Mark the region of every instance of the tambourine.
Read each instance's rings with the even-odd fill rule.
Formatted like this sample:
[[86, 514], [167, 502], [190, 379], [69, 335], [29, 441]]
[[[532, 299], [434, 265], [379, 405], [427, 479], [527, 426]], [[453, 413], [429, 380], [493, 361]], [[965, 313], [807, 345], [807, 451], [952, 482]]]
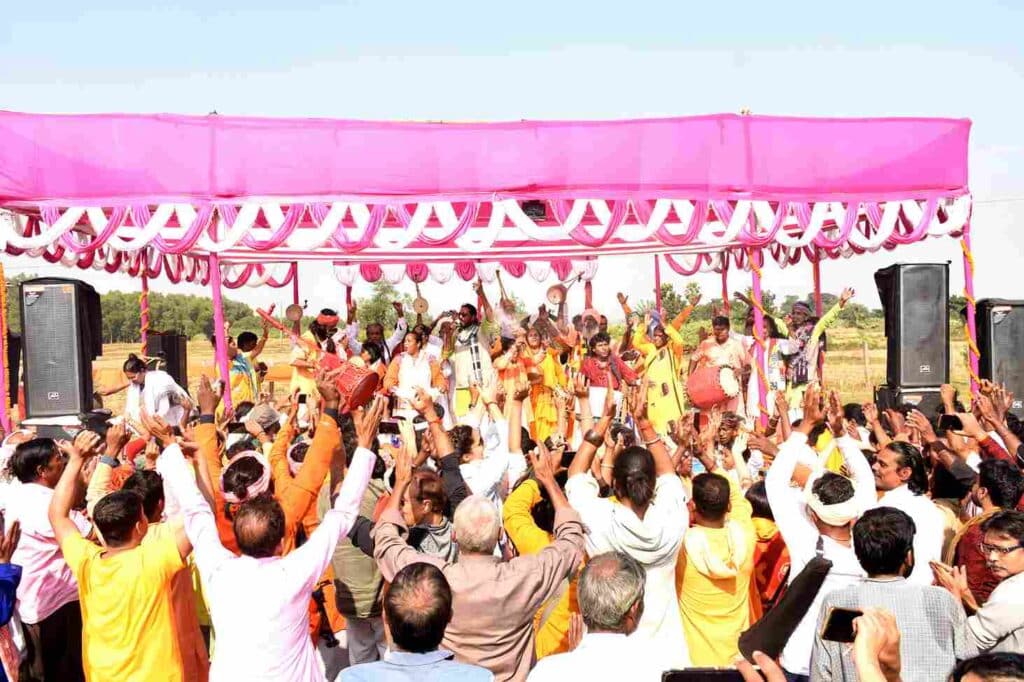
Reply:
[[429, 302], [421, 295], [418, 282], [415, 286], [417, 295], [412, 304], [414, 312], [420, 315], [426, 314], [429, 309]]
[[304, 307], [294, 303], [287, 306], [285, 310], [285, 315], [286, 319], [292, 322], [300, 322], [304, 314]]

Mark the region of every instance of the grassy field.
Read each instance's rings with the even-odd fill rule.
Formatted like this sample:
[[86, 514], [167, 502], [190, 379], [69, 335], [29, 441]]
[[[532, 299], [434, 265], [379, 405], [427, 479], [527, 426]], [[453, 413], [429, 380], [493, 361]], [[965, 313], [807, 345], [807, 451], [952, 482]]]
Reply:
[[[885, 338], [880, 329], [863, 330], [851, 327], [829, 330], [829, 351], [827, 355], [824, 374], [825, 382], [838, 390], [844, 401], [864, 401], [872, 396], [873, 387], [883, 382], [885, 377]], [[113, 385], [121, 380], [120, 368], [129, 353], [138, 351], [138, 346], [133, 344], [110, 344], [104, 346], [104, 354], [93, 363], [97, 385]], [[193, 394], [203, 373], [213, 375], [213, 349], [207, 341], [195, 341], [188, 343], [190, 390]], [[966, 345], [962, 340], [951, 343], [951, 370], [953, 382], [962, 393], [966, 392], [968, 381], [966, 365]], [[270, 367], [289, 363], [290, 343], [287, 339], [271, 338], [261, 357]], [[123, 393], [107, 397], [105, 405], [116, 412], [123, 408]], [[275, 385], [277, 394], [287, 390], [287, 382]], [[955, 339], [962, 338], [955, 329], [950, 336]], [[278, 370], [288, 372], [284, 366]]]

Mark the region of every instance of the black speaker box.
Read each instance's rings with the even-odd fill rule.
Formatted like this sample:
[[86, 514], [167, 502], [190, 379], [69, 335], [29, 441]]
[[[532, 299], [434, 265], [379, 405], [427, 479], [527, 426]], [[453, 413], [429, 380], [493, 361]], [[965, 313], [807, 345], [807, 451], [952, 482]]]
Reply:
[[7, 389], [10, 402], [13, 404], [19, 403], [20, 399], [18, 393], [18, 389], [20, 382], [22, 339], [20, 334], [8, 332], [7, 339], [7, 356], [8, 384]]
[[880, 410], [895, 409], [905, 404], [912, 405], [930, 419], [934, 420], [941, 410], [942, 404], [939, 387], [905, 387], [883, 385], [875, 387], [875, 402]]
[[78, 415], [92, 410], [93, 397], [92, 360], [102, 353], [102, 321], [99, 296], [91, 286], [79, 280], [52, 278], [41, 278], [21, 282], [19, 290], [21, 311], [24, 372], [25, 413], [27, 418]]
[[924, 263], [920, 264], [898, 264], [876, 271], [875, 278], [885, 317], [885, 332], [887, 339], [887, 385], [906, 388], [936, 386], [949, 382], [948, 263]]
[[183, 335], [173, 331], [166, 332], [149, 332], [147, 336], [146, 353], [148, 357], [160, 358], [161, 364], [160, 368], [169, 373], [178, 385], [187, 390], [188, 385], [187, 374], [187, 338]]
[[1015, 395], [1011, 410], [1017, 417], [1024, 417], [1024, 301], [996, 299], [983, 299], [976, 303], [976, 322], [978, 346], [980, 352], [979, 377], [1003, 384]]

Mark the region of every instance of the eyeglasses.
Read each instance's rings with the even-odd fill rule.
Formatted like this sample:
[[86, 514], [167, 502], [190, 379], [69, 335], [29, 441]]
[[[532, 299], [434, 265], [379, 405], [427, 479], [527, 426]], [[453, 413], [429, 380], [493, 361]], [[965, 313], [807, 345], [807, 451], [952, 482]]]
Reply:
[[1002, 547], [981, 542], [979, 545], [981, 551], [984, 556], [988, 556], [993, 553], [996, 553], [1000, 556], [1005, 556], [1016, 550], [1024, 548], [1024, 545], [1019, 544], [1008, 547]]

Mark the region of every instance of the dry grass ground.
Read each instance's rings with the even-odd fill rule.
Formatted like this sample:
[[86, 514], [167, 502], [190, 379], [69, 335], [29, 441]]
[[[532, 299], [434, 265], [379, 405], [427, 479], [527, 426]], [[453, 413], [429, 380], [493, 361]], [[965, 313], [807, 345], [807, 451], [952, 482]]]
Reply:
[[[829, 331], [829, 342], [832, 349], [828, 352], [825, 368], [825, 381], [839, 391], [844, 401], [864, 401], [872, 396], [873, 387], [883, 382], [885, 374], [885, 340], [880, 331], [870, 330], [866, 332], [853, 328], [838, 328]], [[98, 385], [111, 385], [120, 380], [120, 368], [128, 354], [137, 350], [137, 346], [130, 344], [112, 344], [104, 346], [104, 355], [96, 360], [94, 368]], [[213, 348], [206, 342], [195, 341], [188, 343], [190, 390], [194, 394], [201, 374], [213, 372]], [[969, 382], [965, 363], [966, 344], [955, 340], [952, 344], [951, 367], [953, 383], [964, 393]], [[266, 346], [262, 359], [272, 367], [276, 364], [287, 365], [291, 342], [285, 339], [272, 338]], [[123, 408], [123, 393], [107, 397], [105, 405], [116, 412]], [[868, 347], [865, 358], [863, 343], [866, 339]], [[277, 384], [278, 393], [286, 387]]]

